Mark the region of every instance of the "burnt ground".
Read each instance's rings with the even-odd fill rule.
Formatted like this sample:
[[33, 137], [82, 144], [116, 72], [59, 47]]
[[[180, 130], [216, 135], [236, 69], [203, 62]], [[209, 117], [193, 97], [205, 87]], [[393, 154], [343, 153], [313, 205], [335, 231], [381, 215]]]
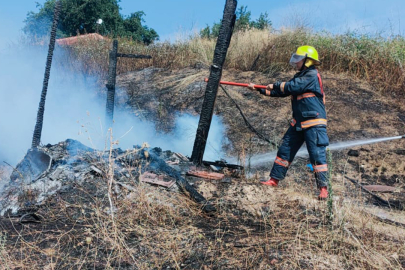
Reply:
[[[321, 72], [325, 89], [328, 118], [328, 132], [331, 143], [344, 141], [396, 136], [405, 134], [405, 103], [389, 93], [381, 93], [371, 84], [345, 76]], [[332, 152], [334, 174], [332, 180], [336, 187], [335, 194], [343, 201], [349, 197], [353, 200], [372, 205], [377, 204], [372, 196], [359, 194], [359, 188], [345, 178], [349, 177], [364, 185], [389, 185], [397, 188], [393, 193], [378, 193], [380, 197], [393, 202], [401, 208], [405, 201], [405, 140], [396, 140], [376, 144], [364, 145]], [[198, 115], [201, 109], [204, 95], [205, 85], [202, 79], [210, 74], [206, 70], [190, 69], [175, 71], [149, 69], [120, 76], [118, 82], [131, 98], [130, 103], [132, 108], [147, 108], [144, 114], [148, 120], [159, 122], [162, 130], [171, 130], [173, 123], [173, 112], [185, 112]], [[291, 119], [290, 103], [288, 99], [264, 97], [245, 88], [239, 87], [223, 86], [242, 109], [249, 122], [260, 132], [276, 143], [280, 141]], [[274, 150], [272, 146], [261, 140], [247, 128], [237, 109], [230, 99], [219, 89], [214, 113], [221, 116], [227, 130], [226, 136], [231, 143], [223, 149], [234, 156], [245, 157]], [[298, 158], [288, 175], [284, 185], [314, 195], [313, 176], [305, 169], [306, 159]], [[222, 81], [253, 82], [264, 85], [277, 80], [284, 81], [292, 77], [293, 73], [266, 74], [233, 70], [227, 70], [223, 73]], [[218, 194], [218, 187], [211, 183], [202, 182], [200, 187], [203, 193], [209, 198]], [[260, 192], [253, 182], [253, 189], [247, 192], [253, 204], [258, 200], [263, 200], [267, 195], [257, 196]], [[254, 171], [253, 181], [266, 178], [271, 165], [266, 168], [262, 166], [258, 171]], [[246, 187], [233, 187], [227, 189], [230, 198], [241, 195]], [[237, 197], [242, 208], [249, 208], [250, 204]], [[348, 155], [349, 150], [356, 150], [358, 155]]]
[[[226, 181], [208, 180], [188, 176], [187, 180], [218, 209], [217, 214], [211, 215], [204, 213], [198, 205], [179, 193], [162, 188], [128, 180], [137, 191], [122, 189], [114, 192], [114, 218], [109, 209], [107, 175], [90, 175], [49, 197], [36, 211], [36, 216], [0, 218], [0, 269], [401, 269], [405, 268], [404, 246], [405, 224], [404, 212], [393, 207], [401, 207], [405, 201], [405, 140], [396, 140], [370, 145], [364, 145], [332, 152], [333, 182], [334, 202], [317, 202], [313, 176], [305, 166], [308, 162], [305, 158], [297, 158], [291, 167], [287, 177], [276, 190], [261, 186], [259, 180], [268, 176], [271, 163], [254, 170], [246, 167], [247, 177], [237, 177], [225, 170]], [[378, 92], [369, 83], [322, 72], [325, 89], [329, 123], [328, 130], [331, 142], [394, 136], [405, 134], [405, 104], [389, 95]], [[120, 89], [118, 94], [119, 106], [128, 108], [142, 119], [155, 122], [160, 131], [169, 132], [173, 129], [175, 116], [179, 112], [199, 115], [206, 87], [203, 78], [208, 76], [208, 69], [169, 70], [149, 68], [121, 75], [116, 79]], [[278, 143], [288, 126], [291, 115], [289, 100], [264, 97], [245, 88], [226, 87], [233, 99], [238, 103], [249, 122], [272, 141]], [[229, 141], [223, 150], [231, 155], [243, 158], [275, 150], [272, 146], [261, 140], [247, 128], [239, 112], [229, 98], [219, 88], [215, 111], [222, 118]], [[288, 80], [294, 73], [268, 74], [225, 70], [221, 80], [265, 84], [277, 80]], [[376, 194], [385, 200], [397, 203], [390, 207], [382, 206], [371, 196], [349, 181], [347, 176], [361, 184], [388, 185], [396, 188], [394, 192]]]
[[[405, 104], [389, 93], [381, 93], [369, 83], [341, 75], [322, 73], [325, 90], [328, 116], [328, 131], [331, 143], [336, 142], [403, 135], [405, 131]], [[405, 140], [396, 140], [369, 145], [364, 145], [332, 152], [333, 168], [334, 172], [332, 182], [335, 186], [335, 195], [342, 202], [348, 200], [367, 205], [377, 205], [374, 197], [359, 192], [359, 188], [345, 178], [349, 177], [364, 185], [386, 185], [397, 187], [394, 193], [377, 194], [382, 198], [389, 201], [402, 208], [405, 201]], [[185, 112], [198, 115], [201, 109], [205, 87], [203, 80], [209, 74], [205, 69], [165, 70], [150, 69], [122, 75], [118, 80], [119, 85], [123, 87], [130, 97], [131, 108], [144, 108], [143, 117], [159, 123], [161, 130], [171, 130], [173, 123], [173, 112]], [[288, 99], [264, 97], [245, 88], [224, 86], [229, 93], [242, 109], [249, 122], [259, 131], [275, 142], [279, 142], [291, 119], [290, 103]], [[219, 89], [214, 113], [221, 116], [227, 130], [226, 137], [230, 140], [230, 145], [226, 145], [224, 150], [233, 155], [245, 158], [260, 153], [265, 153], [274, 149], [265, 142], [261, 140], [247, 128], [237, 109], [228, 97]], [[242, 184], [236, 182], [224, 189], [211, 182], [203, 181], [199, 184], [200, 190], [206, 197], [218, 199], [225, 198], [235, 201], [238, 207], [256, 214], [264, 207], [268, 207], [268, 194], [264, 193], [255, 180], [266, 178], [271, 167], [262, 167], [253, 173], [252, 184]], [[305, 169], [306, 159], [299, 158], [293, 165], [286, 180], [282, 185], [307, 194], [314, 197], [314, 186], [312, 174]], [[223, 73], [222, 81], [251, 82], [265, 85], [276, 80], [288, 80], [294, 73], [265, 74], [252, 72], [242, 72], [234, 70], [228, 70]], [[349, 150], [357, 150], [358, 155], [348, 155]], [[381, 216], [385, 218], [391, 215], [384, 212]], [[403, 216], [398, 221], [405, 222]]]
[[[366, 82], [352, 79], [342, 75], [338, 76], [321, 72], [326, 94], [326, 102], [328, 117], [328, 132], [331, 143], [345, 141], [384, 137], [391, 137], [405, 134], [405, 104], [388, 93], [380, 93]], [[158, 129], [169, 131], [173, 128], [175, 112], [186, 112], [197, 116], [200, 112], [204, 96], [205, 86], [203, 79], [209, 75], [207, 69], [162, 70], [149, 68], [141, 71], [121, 75], [118, 79], [118, 83], [125, 91], [129, 98], [127, 103], [135, 112], [148, 120], [158, 123]], [[359, 146], [352, 148], [360, 153], [357, 157], [347, 155], [349, 149], [333, 152], [337, 162], [342, 161], [346, 169], [356, 174], [356, 179], [369, 184], [382, 184], [395, 185], [401, 188], [405, 181], [405, 147], [404, 140], [396, 140], [376, 144]], [[273, 142], [279, 142], [287, 128], [291, 118], [290, 103], [288, 99], [266, 97], [242, 87], [224, 87], [241, 108], [246, 117], [253, 126]], [[221, 116], [226, 128], [226, 137], [230, 140], [230, 145], [225, 145], [225, 151], [234, 156], [248, 156], [275, 150], [269, 144], [260, 139], [247, 128], [237, 109], [230, 99], [219, 89], [214, 113]], [[287, 80], [292, 77], [294, 73], [267, 74], [226, 70], [221, 79], [225, 81], [252, 82], [265, 85], [276, 80]]]

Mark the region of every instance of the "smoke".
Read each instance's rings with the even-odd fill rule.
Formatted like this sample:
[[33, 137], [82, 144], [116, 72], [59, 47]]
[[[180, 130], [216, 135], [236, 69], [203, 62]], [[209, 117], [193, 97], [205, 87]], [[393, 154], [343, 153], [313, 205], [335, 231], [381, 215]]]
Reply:
[[[31, 146], [32, 138], [42, 86], [47, 52], [45, 48], [29, 47], [21, 47], [0, 51], [0, 162], [6, 161], [11, 164], [15, 164], [20, 161]], [[49, 84], [44, 117], [44, 121], [41, 144], [54, 144], [69, 138], [78, 140], [88, 146], [101, 150], [110, 149], [110, 134], [104, 126], [105, 108], [106, 101], [105, 89], [100, 89], [96, 82], [96, 78], [87, 77], [67, 71], [63, 67], [53, 64]], [[116, 108], [114, 118], [115, 122], [112, 131], [113, 140], [119, 143], [113, 146], [125, 149], [131, 148], [135, 145], [140, 145], [146, 142], [151, 146], [182, 153], [184, 155], [190, 156], [192, 150], [199, 117], [186, 114], [178, 114], [175, 123], [174, 132], [167, 134], [157, 132], [154, 123], [142, 121], [133, 114]], [[214, 116], [210, 131], [204, 159], [217, 160], [223, 156], [222, 150], [224, 128], [219, 117]], [[55, 58], [64, 52], [57, 46], [55, 50]]]

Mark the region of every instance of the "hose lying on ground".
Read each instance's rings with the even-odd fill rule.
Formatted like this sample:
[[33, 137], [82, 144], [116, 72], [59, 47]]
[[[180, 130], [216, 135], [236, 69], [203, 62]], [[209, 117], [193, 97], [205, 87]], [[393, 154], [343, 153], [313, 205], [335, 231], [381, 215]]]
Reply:
[[220, 86], [221, 88], [234, 104], [236, 106], [240, 113], [245, 123], [249, 129], [250, 130], [254, 133], [261, 139], [267, 142], [276, 147], [277, 147], [277, 144], [271, 141], [265, 136], [261, 133], [256, 130], [249, 122], [243, 113], [241, 109], [237, 103], [235, 101], [229, 94], [221, 84]]

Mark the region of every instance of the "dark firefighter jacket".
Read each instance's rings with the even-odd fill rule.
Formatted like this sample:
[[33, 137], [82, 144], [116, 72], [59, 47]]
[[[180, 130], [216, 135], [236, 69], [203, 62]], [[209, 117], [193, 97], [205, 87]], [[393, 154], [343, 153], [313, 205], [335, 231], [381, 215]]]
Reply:
[[295, 74], [293, 78], [287, 82], [276, 82], [273, 86], [273, 90], [270, 91], [265, 89], [261, 89], [261, 94], [274, 97], [284, 97], [291, 96], [293, 116], [293, 119], [291, 125], [296, 127], [297, 131], [315, 126], [327, 126], [327, 120], [325, 108], [325, 98], [321, 78], [315, 66], [312, 66]]

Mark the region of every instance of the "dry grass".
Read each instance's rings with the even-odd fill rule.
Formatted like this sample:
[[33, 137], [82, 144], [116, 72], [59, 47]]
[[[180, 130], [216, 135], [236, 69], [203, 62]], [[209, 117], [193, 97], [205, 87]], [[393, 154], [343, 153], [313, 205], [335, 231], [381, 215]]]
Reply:
[[[62, 193], [50, 198], [36, 214], [43, 219], [40, 223], [25, 223], [16, 218], [4, 218], [0, 220], [1, 233], [0, 238], [0, 269], [129, 269], [141, 269], [162, 268], [170, 262], [181, 262], [191, 251], [190, 246], [193, 244], [197, 230], [188, 225], [192, 222], [186, 216], [197, 216], [201, 214], [200, 210], [196, 209], [195, 205], [176, 193], [170, 194], [164, 190], [157, 190], [153, 187], [135, 181], [129, 184], [132, 188], [132, 192], [114, 184], [113, 177], [114, 160], [110, 156], [109, 160], [102, 165], [103, 159], [94, 161], [96, 165], [103, 168], [104, 177], [97, 179], [81, 179], [85, 182], [78, 183], [66, 194]], [[140, 170], [136, 167], [130, 170]]]
[[[345, 73], [354, 78], [364, 79], [372, 83], [380, 89], [389, 91], [390, 94], [403, 95], [403, 87], [405, 80], [405, 75], [403, 67], [405, 60], [405, 42], [402, 37], [386, 38], [349, 33], [341, 35], [333, 35], [326, 33], [313, 33], [309, 30], [298, 29], [285, 29], [280, 32], [272, 32], [254, 29], [237, 32], [233, 35], [224, 68], [245, 71], [259, 71], [272, 74], [291, 69], [288, 65], [288, 60], [297, 47], [304, 44], [310, 44], [317, 48], [322, 62], [321, 69], [337, 73]], [[199, 66], [207, 67], [211, 64], [216, 40], [201, 39], [197, 34], [188, 38], [171, 43], [167, 42], [146, 46], [124, 39], [119, 39], [119, 52], [126, 53], [151, 55], [154, 59], [120, 59], [117, 72], [120, 74], [152, 66], [158, 68], [166, 68], [170, 69]], [[108, 52], [112, 42], [107, 39], [103, 41], [88, 40], [78, 43], [72, 47], [65, 48], [67, 53], [58, 61], [66, 66], [87, 74], [96, 75], [100, 78], [106, 78], [108, 67]]]
[[341, 198], [341, 191], [346, 189], [340, 177], [333, 177], [334, 187], [338, 194], [333, 203], [334, 217], [332, 221], [328, 219], [328, 205], [315, 200], [310, 184], [303, 188], [302, 183], [293, 180], [308, 177], [308, 172], [295, 168], [279, 189], [264, 189], [257, 183], [257, 179], [234, 179], [231, 186], [212, 181], [199, 183], [199, 188], [216, 206], [219, 212], [214, 216], [206, 216], [197, 205], [180, 194], [137, 182], [129, 183], [134, 189], [130, 191], [114, 185], [110, 191], [113, 208], [109, 204], [108, 173], [111, 163], [106, 162], [105, 167], [106, 178], [87, 180], [77, 185], [67, 195], [60, 194], [50, 199], [37, 213], [45, 219], [40, 223], [19, 223], [16, 218], [1, 219], [0, 250], [1, 269], [403, 269], [405, 264], [404, 229], [383, 224], [366, 211], [361, 202]]
[[[385, 224], [375, 218], [364, 205], [363, 197], [345, 182], [343, 176], [346, 171], [347, 160], [335, 158], [336, 173], [332, 179], [335, 196], [333, 203], [334, 218], [330, 221], [327, 203], [320, 203], [314, 199], [313, 186], [304, 181], [311, 178], [301, 165], [292, 167], [287, 178], [278, 190], [266, 189], [259, 185], [256, 179], [233, 179], [231, 185], [213, 182], [197, 182], [198, 189], [214, 203], [219, 211], [215, 216], [206, 216], [197, 205], [180, 194], [136, 182], [129, 183], [134, 189], [130, 190], [114, 185], [112, 180], [111, 159], [104, 165], [104, 177], [87, 179], [70, 190], [52, 197], [39, 209], [38, 214], [44, 217], [41, 223], [22, 223], [16, 218], [0, 218], [0, 269], [364, 269], [403, 269], [405, 265], [404, 229]], [[323, 69], [339, 72], [349, 72], [356, 77], [370, 79], [385, 89], [389, 80], [393, 92], [400, 94], [403, 77], [401, 71], [403, 59], [399, 56], [400, 61], [395, 62], [387, 54], [392, 46], [402, 47], [401, 40], [387, 40], [376, 43], [350, 36], [334, 37], [291, 31], [276, 33], [252, 31], [234, 34], [225, 67], [241, 70], [256, 70], [271, 73], [289, 68], [286, 62], [295, 48], [304, 41], [315, 45], [323, 57]], [[121, 74], [151, 66], [171, 69], [176, 68], [211, 64], [215, 41], [195, 38], [173, 44], [163, 43], [145, 47], [126, 40], [120, 40], [119, 51], [124, 53], [151, 54], [154, 60], [121, 59], [117, 71]], [[67, 54], [57, 60], [66, 67], [88, 74], [106, 78], [110, 42], [86, 43], [67, 49]], [[252, 153], [251, 149], [258, 146], [247, 135], [238, 147], [242, 161]], [[176, 91], [203, 74], [176, 78], [179, 87]], [[377, 72], [374, 65], [378, 62], [386, 65], [386, 70]], [[404, 214], [389, 210], [385, 210], [401, 221]], [[364, 49], [352, 49], [362, 44], [369, 46]], [[235, 117], [231, 117], [236, 128], [240, 126]], [[353, 120], [350, 124], [358, 126], [359, 121]]]

